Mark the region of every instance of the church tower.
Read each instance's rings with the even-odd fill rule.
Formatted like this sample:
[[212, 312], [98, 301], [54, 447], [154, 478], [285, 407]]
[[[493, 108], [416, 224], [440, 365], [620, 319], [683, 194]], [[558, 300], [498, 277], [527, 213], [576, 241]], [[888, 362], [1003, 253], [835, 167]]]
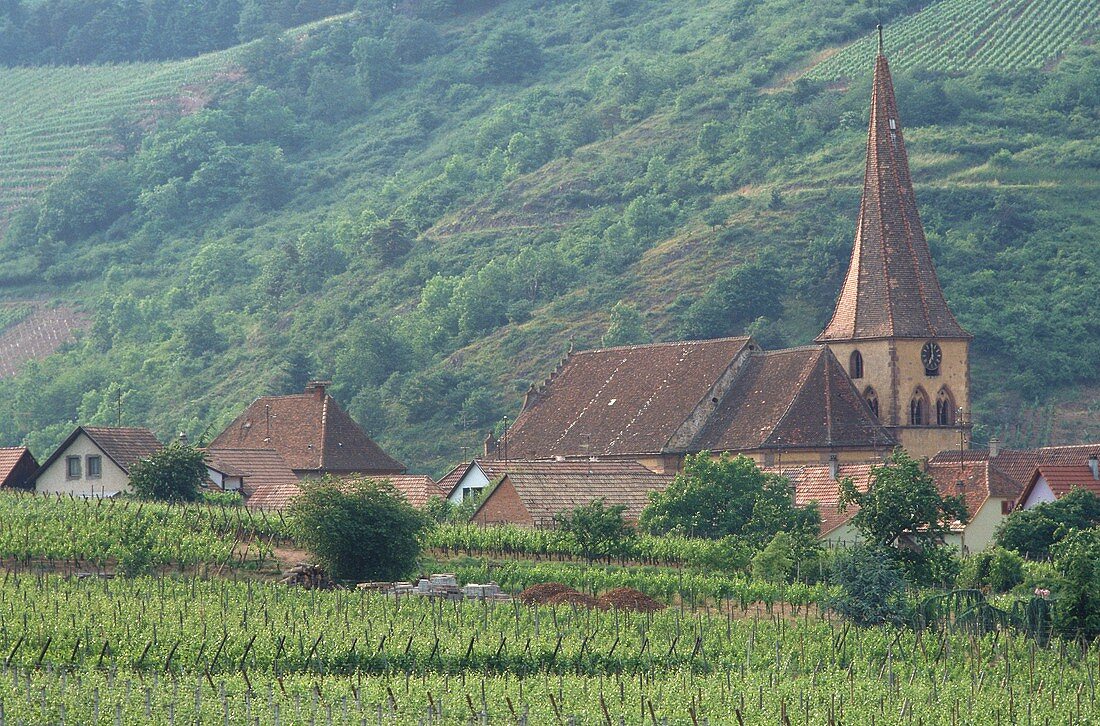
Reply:
[[960, 429], [969, 429], [970, 396], [969, 347], [972, 336], [960, 326], [948, 306], [936, 274], [917, 208], [889, 67], [882, 50], [880, 28], [880, 45], [874, 75], [862, 197], [851, 260], [831, 319], [816, 341], [827, 345], [848, 370], [851, 379], [879, 420], [914, 458], [960, 447]]

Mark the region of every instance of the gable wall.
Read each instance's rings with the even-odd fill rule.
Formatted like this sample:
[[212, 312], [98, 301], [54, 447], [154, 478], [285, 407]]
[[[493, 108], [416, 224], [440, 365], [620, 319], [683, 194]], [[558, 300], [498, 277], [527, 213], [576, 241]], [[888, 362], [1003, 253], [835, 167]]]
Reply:
[[[99, 449], [85, 434], [81, 433], [59, 457], [44, 471], [37, 478], [35, 489], [38, 493], [51, 494], [71, 494], [84, 497], [101, 496], [106, 493], [130, 492], [129, 476]], [[87, 475], [87, 459], [88, 455], [100, 455], [102, 463], [102, 477], [90, 480]], [[66, 458], [78, 454], [81, 458], [81, 478], [71, 480], [67, 479]]]
[[472, 520], [480, 524], [492, 524], [507, 523], [525, 526], [534, 526], [534, 521], [515, 488], [506, 477], [490, 494]]

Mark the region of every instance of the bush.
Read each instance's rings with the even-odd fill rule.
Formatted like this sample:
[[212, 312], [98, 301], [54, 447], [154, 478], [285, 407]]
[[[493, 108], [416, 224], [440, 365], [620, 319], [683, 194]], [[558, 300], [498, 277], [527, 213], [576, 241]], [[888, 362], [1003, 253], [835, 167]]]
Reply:
[[626, 551], [628, 544], [634, 533], [623, 519], [622, 514], [625, 509], [625, 504], [606, 507], [603, 499], [597, 499], [586, 505], [578, 506], [572, 510], [555, 515], [555, 520], [561, 530], [572, 537], [577, 543], [583, 556], [590, 562], [597, 558], [619, 555]]
[[778, 532], [766, 546], [752, 559], [752, 571], [754, 578], [771, 582], [785, 582], [790, 575], [794, 566], [790, 537], [784, 532]]
[[904, 607], [903, 596], [905, 581], [901, 573], [893, 563], [892, 553], [884, 548], [865, 546], [858, 546], [840, 553], [834, 560], [833, 581], [843, 592], [832, 599], [830, 606], [841, 615], [860, 625], [898, 624], [904, 620]]
[[1062, 578], [1056, 589], [1054, 607], [1054, 629], [1064, 636], [1087, 642], [1100, 638], [1100, 528], [1094, 528], [1073, 531], [1052, 548], [1055, 568]]
[[966, 560], [961, 574], [963, 586], [974, 589], [987, 589], [995, 593], [1005, 593], [1024, 582], [1024, 573], [1023, 560], [1020, 556], [1001, 547], [988, 548]]
[[405, 577], [414, 569], [420, 552], [419, 534], [428, 524], [427, 518], [415, 509], [388, 483], [369, 480], [348, 481], [326, 478], [302, 484], [302, 494], [295, 498], [289, 509], [295, 539], [323, 565], [332, 577], [340, 579], [392, 581]]
[[1044, 503], [1030, 509], [1014, 512], [1000, 526], [996, 534], [996, 542], [1003, 547], [1013, 550], [1030, 559], [1045, 559], [1050, 555], [1052, 546], [1068, 533], [1074, 530], [1092, 527], [1100, 524], [1100, 497], [1085, 489], [1075, 489], [1057, 501]]
[[173, 443], [157, 452], [148, 459], [140, 460], [130, 468], [130, 484], [135, 494], [142, 499], [176, 502], [197, 500], [200, 496], [200, 487], [207, 475], [207, 471], [203, 452], [193, 446]]

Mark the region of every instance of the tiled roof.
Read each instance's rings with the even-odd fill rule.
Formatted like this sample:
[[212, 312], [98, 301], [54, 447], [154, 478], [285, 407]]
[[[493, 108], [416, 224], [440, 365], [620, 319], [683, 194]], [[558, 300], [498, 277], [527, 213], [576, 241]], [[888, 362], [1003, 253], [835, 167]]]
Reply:
[[[22, 480], [33, 474], [37, 468], [37, 464], [26, 447], [0, 447], [0, 486], [23, 486], [27, 483]], [[26, 473], [22, 474], [15, 473], [18, 466], [24, 461], [24, 457], [30, 457], [25, 462]]]
[[422, 475], [403, 474], [401, 475], [392, 475], [378, 479], [387, 481], [402, 493], [408, 503], [417, 508], [422, 508], [431, 497], [445, 497], [447, 493], [430, 476]]
[[893, 448], [894, 439], [876, 420], [829, 349], [817, 346], [754, 354], [716, 408], [692, 448], [697, 450], [740, 451], [764, 448], [818, 448], [864, 446], [875, 440], [884, 451]]
[[[1003, 473], [1021, 490], [1028, 485], [1036, 468], [1040, 466], [1085, 466], [1092, 455], [1100, 455], [1100, 443], [1045, 447], [1030, 449], [1001, 449], [996, 457], [992, 460], [996, 468]], [[956, 450], [944, 450], [931, 459], [931, 464], [959, 462], [961, 453]], [[988, 449], [970, 449], [962, 452], [962, 461], [984, 461], [990, 459]]]
[[880, 54], [877, 59], [873, 85], [864, 185], [851, 261], [832, 318], [816, 341], [895, 337], [918, 338], [936, 337], [970, 338], [949, 309], [936, 274], [917, 208], [898, 111], [886, 58]]
[[591, 350], [570, 355], [542, 389], [533, 390], [524, 409], [506, 435], [507, 458], [529, 459], [546, 458], [558, 455], [581, 455], [600, 456], [659, 452], [665, 450], [670, 438], [747, 346], [753, 345], [747, 337], [691, 341]]
[[850, 505], [843, 513], [839, 508], [839, 482], [850, 477], [858, 490], [864, 493], [869, 488], [872, 464], [843, 464], [838, 467], [837, 477], [833, 477], [829, 465], [808, 465], [777, 468], [769, 467], [765, 471], [781, 475], [788, 479], [794, 490], [794, 504], [799, 507], [804, 507], [813, 502], [817, 502], [821, 517], [820, 535], [825, 536], [851, 519], [858, 510], [858, 506]]
[[276, 450], [294, 471], [328, 473], [396, 474], [405, 471], [404, 465], [389, 456], [372, 440], [361, 429], [325, 390], [321, 387], [309, 389], [303, 394], [261, 397], [254, 402], [211, 442], [210, 448], [247, 448]]
[[1089, 466], [1085, 465], [1039, 465], [1020, 497], [1021, 504], [1025, 501], [1041, 475], [1056, 498], [1059, 499], [1075, 489], [1084, 489], [1092, 492], [1100, 496], [1100, 480], [1095, 478]]
[[[500, 462], [502, 475], [515, 489], [534, 522], [540, 525], [552, 523], [554, 515], [602, 498], [607, 506], [625, 505], [624, 518], [636, 522], [648, 500], [649, 491], [663, 491], [672, 481], [674, 476], [654, 473], [638, 463], [627, 461], [551, 461], [543, 462], [521, 461]], [[481, 505], [486, 505], [491, 495]]]
[[84, 426], [80, 429], [113, 461], [128, 473], [131, 466], [140, 460], [148, 458], [164, 447], [150, 429], [127, 427], [120, 428]]
[[962, 495], [970, 518], [974, 517], [990, 497], [998, 497], [1015, 502], [1021, 491], [1020, 487], [1009, 477], [990, 462], [981, 460], [965, 462], [929, 462], [928, 473], [932, 476], [941, 495], [946, 497]]
[[213, 467], [228, 474], [227, 468], [243, 473], [242, 493], [246, 506], [256, 509], [276, 510], [285, 508], [300, 491], [298, 478], [278, 453], [271, 449], [207, 448], [206, 453], [207, 459]]

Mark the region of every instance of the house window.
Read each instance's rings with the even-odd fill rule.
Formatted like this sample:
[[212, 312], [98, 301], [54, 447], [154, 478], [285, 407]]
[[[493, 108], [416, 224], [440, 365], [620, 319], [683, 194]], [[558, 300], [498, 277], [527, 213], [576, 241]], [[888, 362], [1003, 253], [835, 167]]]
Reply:
[[914, 394], [910, 403], [910, 425], [915, 426], [923, 426], [928, 425], [929, 402], [926, 395], [922, 390], [918, 389]]
[[861, 379], [863, 376], [863, 361], [861, 353], [857, 350], [851, 353], [850, 358], [850, 363], [849, 368], [850, 378], [854, 380]]
[[81, 457], [77, 456], [68, 456], [66, 459], [66, 479], [81, 479]]
[[936, 407], [936, 421], [938, 426], [951, 426], [955, 424], [955, 419], [956, 409], [953, 397], [948, 389], [945, 387], [941, 388], [937, 396]]
[[481, 488], [469, 487], [463, 487], [462, 494], [463, 500], [470, 499], [468, 498], [479, 496], [482, 490]]
[[86, 465], [87, 477], [91, 479], [97, 479], [102, 477], [102, 460], [100, 455], [89, 455], [86, 459]]
[[872, 387], [868, 387], [864, 393], [864, 398], [868, 406], [872, 413], [876, 418], [880, 418], [880, 408], [877, 394]]
[[1002, 515], [1010, 515], [1013, 511], [1013, 501], [1004, 498], [1001, 502], [1001, 511]]

